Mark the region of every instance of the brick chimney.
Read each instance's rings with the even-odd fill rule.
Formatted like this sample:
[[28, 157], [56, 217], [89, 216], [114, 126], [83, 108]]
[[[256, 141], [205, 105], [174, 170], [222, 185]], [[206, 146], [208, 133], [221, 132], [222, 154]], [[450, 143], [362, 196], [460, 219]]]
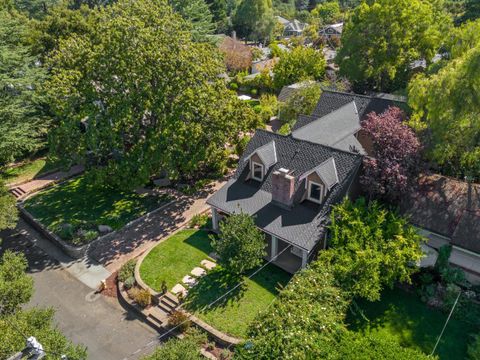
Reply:
[[293, 205], [294, 185], [295, 178], [291, 175], [289, 170], [282, 168], [278, 170], [273, 172], [272, 177], [272, 201], [283, 207], [290, 207]]

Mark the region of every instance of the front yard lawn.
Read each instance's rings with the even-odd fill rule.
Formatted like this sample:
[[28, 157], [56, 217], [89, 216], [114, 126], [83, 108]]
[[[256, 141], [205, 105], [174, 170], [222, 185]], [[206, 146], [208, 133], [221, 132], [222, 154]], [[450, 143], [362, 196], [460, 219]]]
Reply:
[[25, 201], [24, 206], [38, 221], [53, 231], [57, 230], [60, 225], [65, 224], [88, 223], [96, 226], [105, 224], [113, 229], [119, 229], [130, 221], [143, 215], [159, 207], [168, 201], [169, 197], [165, 195], [155, 196], [144, 194], [140, 195], [134, 192], [122, 192], [107, 188], [93, 187], [85, 181], [84, 176], [76, 178], [43, 191]]
[[[440, 333], [448, 315], [438, 310], [429, 307], [421, 301], [416, 294], [412, 294], [400, 289], [396, 289], [383, 291], [381, 300], [377, 302], [356, 301], [366, 318], [362, 317], [353, 305], [354, 311], [349, 314], [348, 321], [352, 330], [364, 333], [373, 333], [385, 337], [392, 338], [399, 342], [402, 346], [420, 349], [426, 354], [430, 354]], [[442, 359], [466, 359], [467, 344], [471, 341], [470, 334], [476, 334], [479, 330], [472, 325], [457, 319], [453, 316], [449, 322], [435, 354]]]
[[[277, 287], [286, 285], [291, 277], [291, 275], [270, 264], [250, 279], [244, 277], [239, 279], [231, 276], [218, 267], [199, 280], [198, 284], [190, 289], [184, 305], [186, 309], [219, 330], [238, 337], [245, 337], [248, 325], [256, 317], [259, 312], [269, 306], [277, 294]], [[181, 281], [184, 276], [189, 274], [194, 267], [200, 266], [201, 260], [208, 259], [208, 254], [213, 251], [206, 230], [182, 230], [161, 243], [148, 254], [141, 265], [140, 270], [142, 279], [155, 290], [160, 291], [161, 281], [165, 280], [169, 289]], [[203, 308], [233, 288], [245, 278], [245, 284], [239, 287], [208, 309], [203, 310]]]

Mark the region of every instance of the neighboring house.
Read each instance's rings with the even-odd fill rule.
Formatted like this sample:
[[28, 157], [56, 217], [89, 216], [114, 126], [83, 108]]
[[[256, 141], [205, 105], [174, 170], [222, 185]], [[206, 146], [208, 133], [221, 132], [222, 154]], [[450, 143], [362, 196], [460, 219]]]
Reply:
[[340, 201], [347, 195], [354, 195], [356, 187], [356, 180], [362, 161], [362, 156], [307, 141], [262, 130], [257, 130], [240, 159], [236, 173], [231, 180], [207, 200], [212, 210], [213, 229], [218, 232], [220, 219], [231, 214], [243, 212], [253, 216], [256, 224], [266, 235], [268, 259], [278, 266], [292, 273], [305, 266], [316, 254], [315, 249], [326, 247], [326, 227], [328, 223], [331, 206]]
[[361, 129], [361, 121], [365, 120], [368, 114], [372, 112], [379, 114], [383, 113], [391, 106], [406, 107], [406, 103], [404, 98], [387, 94], [382, 94], [362, 95], [332, 91], [324, 88], [321, 96], [312, 115], [300, 115], [293, 127], [292, 132], [292, 136], [298, 139], [305, 140], [337, 148], [341, 150], [359, 153], [363, 155], [371, 155], [373, 150], [373, 143]]
[[308, 25], [308, 24], [300, 22], [299, 20], [295, 19], [291, 21], [279, 16], [276, 17], [278, 21], [284, 28], [283, 32], [283, 36], [287, 37], [294, 36], [299, 36], [303, 34], [303, 32]]
[[284, 86], [281, 90], [278, 96], [278, 101], [281, 102], [285, 102], [294, 94], [301, 89], [306, 87], [315, 83], [316, 82], [311, 80], [309, 81], [304, 81], [293, 84], [292, 85]]
[[419, 178], [417, 190], [410, 193], [402, 202], [401, 211], [410, 217], [410, 222], [419, 228], [421, 234], [427, 237], [429, 246], [437, 250], [444, 245], [452, 245], [452, 250], [449, 262], [465, 270], [470, 281], [480, 283], [480, 185], [461, 181], [439, 175], [425, 175]]
[[343, 29], [343, 22], [342, 22], [340, 23], [339, 23], [328, 25], [319, 30], [319, 34], [321, 37], [325, 37], [329, 38], [334, 37], [341, 38], [342, 33]]

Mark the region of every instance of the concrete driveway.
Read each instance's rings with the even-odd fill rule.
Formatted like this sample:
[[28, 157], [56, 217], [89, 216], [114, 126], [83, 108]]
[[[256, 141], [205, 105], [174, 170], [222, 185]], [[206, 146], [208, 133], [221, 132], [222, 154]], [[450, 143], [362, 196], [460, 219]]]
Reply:
[[27, 225], [21, 221], [15, 232], [0, 234], [3, 239], [0, 248], [0, 253], [8, 248], [25, 253], [29, 262], [29, 272], [34, 279], [35, 287], [35, 292], [29, 306], [53, 307], [56, 311], [55, 320], [62, 332], [75, 343], [85, 345], [88, 349], [89, 359], [97, 360], [110, 360], [137, 359], [144, 355], [151, 353], [159, 342], [157, 332], [145, 324], [133, 314], [127, 311], [115, 299], [93, 294], [92, 289], [72, 276], [60, 263], [40, 248], [32, 238], [21, 233]]

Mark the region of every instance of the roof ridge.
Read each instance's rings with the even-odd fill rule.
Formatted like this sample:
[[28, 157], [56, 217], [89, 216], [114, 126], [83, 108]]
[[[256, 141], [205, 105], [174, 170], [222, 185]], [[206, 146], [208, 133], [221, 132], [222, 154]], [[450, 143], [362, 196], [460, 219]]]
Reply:
[[[396, 95], [388, 93], [374, 93], [375, 95], [360, 94], [356, 93], [351, 93], [343, 91], [337, 90], [323, 86], [321, 86], [323, 92], [327, 92], [345, 95], [351, 96], [362, 97], [362, 98], [375, 99], [386, 100], [398, 102], [407, 103], [407, 99], [400, 99], [398, 98], [399, 96], [403, 98], [405, 98], [404, 97], [400, 95]], [[377, 96], [381, 94], [384, 94], [389, 95], [393, 97], [395, 97], [395, 99], [388, 99]]]
[[291, 139], [297, 142], [301, 142], [316, 146], [316, 147], [320, 147], [335, 151], [335, 152], [348, 154], [358, 158], [363, 158], [363, 155], [345, 150], [339, 149], [328, 145], [316, 143], [308, 140], [299, 139], [295, 138], [290, 134], [288, 135], [284, 135], [272, 132], [264, 129], [258, 128], [256, 132], [260, 131], [260, 132], [279, 137], [277, 138]]

